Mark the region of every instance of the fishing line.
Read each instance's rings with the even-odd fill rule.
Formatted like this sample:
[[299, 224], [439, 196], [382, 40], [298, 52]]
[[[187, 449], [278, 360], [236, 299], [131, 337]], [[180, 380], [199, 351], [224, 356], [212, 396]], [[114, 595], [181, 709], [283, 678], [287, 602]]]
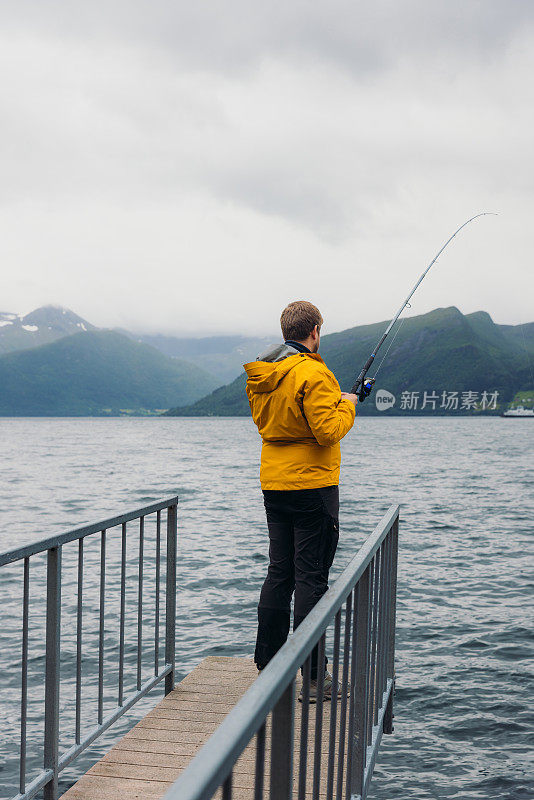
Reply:
[[[402, 317], [396, 331], [387, 349], [385, 354], [381, 360], [375, 372], [374, 377], [375, 380], [391, 348], [394, 343], [397, 336], [401, 329], [406, 318]], [[411, 304], [408, 304], [407, 308], [411, 308]]]

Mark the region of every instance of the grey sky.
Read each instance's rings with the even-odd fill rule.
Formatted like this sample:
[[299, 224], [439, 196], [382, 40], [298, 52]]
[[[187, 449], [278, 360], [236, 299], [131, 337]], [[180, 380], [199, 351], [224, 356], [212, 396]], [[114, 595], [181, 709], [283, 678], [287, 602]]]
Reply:
[[479, 210], [499, 211], [501, 216], [479, 219], [456, 239], [417, 293], [411, 314], [454, 303], [464, 311], [488, 310], [499, 323], [534, 320], [533, 234], [532, 81], [534, 62], [534, 2], [513, 0], [399, 0], [362, 2], [141, 2], [137, 0], [82, 3], [4, 0], [0, 6], [0, 259], [3, 274], [0, 310], [24, 312], [47, 302], [65, 304], [95, 324], [172, 332], [274, 332], [280, 310], [291, 299], [309, 298], [320, 306], [329, 331], [390, 317], [422, 270], [456, 227]]

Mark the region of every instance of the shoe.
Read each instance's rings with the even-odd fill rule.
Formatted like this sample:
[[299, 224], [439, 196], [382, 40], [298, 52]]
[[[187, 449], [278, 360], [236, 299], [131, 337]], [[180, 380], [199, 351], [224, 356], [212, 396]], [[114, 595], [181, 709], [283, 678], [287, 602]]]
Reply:
[[[332, 676], [327, 670], [324, 677], [323, 700], [331, 700], [332, 696]], [[317, 702], [317, 693], [318, 683], [317, 679], [310, 679], [310, 688], [309, 701], [311, 705]], [[298, 697], [299, 702], [303, 702], [303, 690], [302, 688]], [[338, 690], [337, 695], [339, 699], [341, 696], [341, 689], [338, 685]]]

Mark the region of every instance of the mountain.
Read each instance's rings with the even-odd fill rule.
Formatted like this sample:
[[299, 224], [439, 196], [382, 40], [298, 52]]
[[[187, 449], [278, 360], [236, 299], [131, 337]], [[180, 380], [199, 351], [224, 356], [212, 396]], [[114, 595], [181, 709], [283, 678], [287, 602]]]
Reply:
[[[483, 392], [498, 392], [498, 404], [511, 400], [518, 390], [529, 388], [532, 381], [530, 364], [534, 358], [534, 322], [521, 326], [496, 325], [486, 311], [464, 315], [454, 306], [405, 319], [392, 333], [377, 356], [377, 368], [368, 373], [373, 377], [379, 369], [375, 391], [382, 388], [394, 395], [397, 401], [391, 413], [410, 413], [421, 410], [425, 392], [437, 394], [440, 399], [436, 403], [438, 413], [443, 392], [457, 392], [460, 399], [462, 392], [476, 392], [480, 399]], [[387, 326], [387, 321], [361, 326], [321, 337], [320, 353], [335, 374], [343, 390], [349, 391], [359, 371]], [[242, 374], [230, 384], [217, 389], [209, 395], [186, 407], [175, 407], [166, 413], [171, 416], [201, 416], [205, 415], [238, 416], [250, 414], [244, 389], [246, 377]], [[418, 393], [416, 408], [401, 408], [403, 392]], [[366, 415], [379, 413], [373, 400], [359, 406], [358, 413]], [[391, 348], [382, 368], [380, 363], [390, 344]], [[429, 414], [436, 411], [428, 402], [426, 410]]]
[[[137, 334], [117, 327], [116, 331], [137, 342], [143, 342], [154, 347], [165, 355], [187, 361], [197, 366], [214, 377], [216, 385], [228, 383], [241, 373], [243, 362], [254, 359], [267, 345], [271, 339], [258, 337], [234, 336], [216, 336], [192, 338], [171, 336], [158, 334]], [[39, 308], [24, 316], [8, 312], [0, 312], [0, 354], [33, 348], [84, 331], [94, 331], [99, 329], [70, 310], [56, 305], [48, 305]]]
[[[150, 345], [169, 357], [191, 363], [212, 377], [212, 385], [218, 386], [228, 383], [241, 373], [243, 363], [256, 357], [269, 344], [270, 338], [240, 336], [178, 337], [159, 334], [137, 334], [117, 327], [114, 331], [136, 342]], [[48, 305], [39, 308], [24, 316], [9, 312], [0, 312], [0, 355], [34, 348], [81, 332], [99, 330], [98, 328], [70, 310], [56, 305]]]
[[97, 330], [94, 326], [70, 310], [57, 306], [49, 305], [37, 309], [24, 316], [6, 312], [0, 312], [0, 354], [28, 349], [55, 341], [61, 338], [84, 331]]
[[195, 338], [183, 338], [170, 336], [142, 334], [136, 337], [138, 341], [142, 341], [155, 347], [168, 356], [185, 360], [195, 364], [202, 368], [217, 378], [219, 384], [229, 383], [242, 372], [242, 364], [254, 359], [270, 344], [271, 339], [266, 337], [224, 336], [215, 336]]
[[216, 386], [216, 380], [201, 369], [191, 364], [167, 357], [149, 345], [132, 341], [127, 337], [113, 331], [93, 330], [66, 336], [52, 343], [26, 350], [21, 350], [0, 356], [0, 415], [27, 416], [109, 415], [127, 412], [140, 413], [162, 411], [177, 402], [184, 404], [191, 403]]

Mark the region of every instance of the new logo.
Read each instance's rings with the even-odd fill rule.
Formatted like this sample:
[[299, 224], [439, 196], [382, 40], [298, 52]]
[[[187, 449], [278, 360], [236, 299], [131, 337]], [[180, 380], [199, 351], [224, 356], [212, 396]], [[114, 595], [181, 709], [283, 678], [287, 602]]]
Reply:
[[396, 399], [394, 395], [387, 391], [383, 389], [378, 389], [375, 395], [375, 400], [376, 408], [380, 411], [384, 411], [394, 406]]

